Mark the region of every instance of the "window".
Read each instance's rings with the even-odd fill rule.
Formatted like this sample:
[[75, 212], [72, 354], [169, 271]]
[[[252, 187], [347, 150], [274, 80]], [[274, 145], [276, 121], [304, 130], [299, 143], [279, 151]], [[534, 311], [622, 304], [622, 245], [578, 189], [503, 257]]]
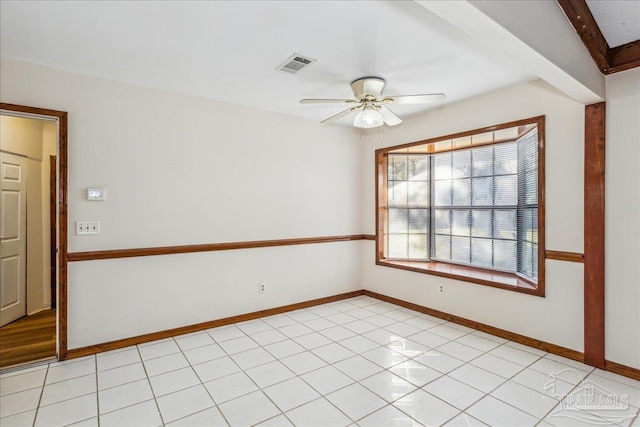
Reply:
[[379, 150], [377, 154], [378, 174], [378, 264], [424, 272], [541, 295], [543, 291], [543, 263], [538, 262], [543, 258], [540, 226], [544, 203], [539, 179], [543, 172], [543, 116], [515, 123]]

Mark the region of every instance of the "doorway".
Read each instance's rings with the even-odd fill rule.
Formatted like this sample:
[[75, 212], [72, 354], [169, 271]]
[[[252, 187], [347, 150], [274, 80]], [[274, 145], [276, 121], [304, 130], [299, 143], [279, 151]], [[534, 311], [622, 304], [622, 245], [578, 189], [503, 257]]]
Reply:
[[67, 328], [66, 324], [67, 186], [67, 112], [0, 103], [1, 136], [0, 141], [0, 221], [1, 237], [0, 258], [2, 265], [0, 296], [0, 369], [51, 358], [66, 359]]

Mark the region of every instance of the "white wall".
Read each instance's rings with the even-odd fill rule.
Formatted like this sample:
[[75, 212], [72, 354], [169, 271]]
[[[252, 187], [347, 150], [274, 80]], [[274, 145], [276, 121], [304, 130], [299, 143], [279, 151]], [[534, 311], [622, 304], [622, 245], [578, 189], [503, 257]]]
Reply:
[[606, 123], [605, 206], [605, 314], [605, 328], [606, 332], [605, 349], [606, 359], [640, 369], [640, 151], [640, 67], [607, 76]]
[[[0, 92], [5, 102], [69, 111], [69, 252], [79, 251], [318, 236], [360, 234], [360, 206], [358, 198], [360, 169], [360, 142], [342, 127], [321, 127], [317, 122], [74, 74], [3, 58], [0, 71]], [[342, 243], [233, 251], [229, 252], [132, 259], [69, 263], [69, 349], [87, 345], [349, 291], [361, 288], [360, 258], [362, 241]], [[73, 232], [76, 220], [101, 220], [101, 236], [75, 236]], [[105, 202], [86, 202], [86, 187], [99, 186], [106, 188]], [[268, 295], [258, 295], [258, 280], [268, 281]]]
[[[546, 247], [551, 250], [583, 252], [583, 150], [584, 106], [564, 96], [544, 82], [537, 81], [508, 88], [472, 99], [429, 111], [422, 115], [405, 121], [401, 128], [386, 132], [383, 141], [375, 131], [368, 135], [363, 161], [364, 168], [362, 177], [364, 214], [363, 223], [365, 233], [375, 233], [375, 192], [374, 185], [375, 149], [459, 132], [541, 115], [546, 115]], [[546, 297], [542, 298], [424, 274], [405, 271], [375, 265], [375, 242], [366, 242], [367, 250], [363, 258], [363, 272], [364, 288], [552, 343], [580, 351], [583, 349], [583, 264], [549, 260], [546, 264]], [[446, 292], [443, 296], [436, 291], [439, 283], [446, 284]]]

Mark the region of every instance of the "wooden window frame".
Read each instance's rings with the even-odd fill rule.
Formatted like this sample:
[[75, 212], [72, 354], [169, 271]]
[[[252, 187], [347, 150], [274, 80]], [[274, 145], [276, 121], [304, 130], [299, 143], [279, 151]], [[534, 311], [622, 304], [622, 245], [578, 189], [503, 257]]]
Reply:
[[[376, 265], [400, 269], [453, 279], [543, 297], [545, 296], [545, 147], [545, 116], [537, 116], [530, 118], [438, 137], [379, 149], [375, 151], [375, 188], [376, 218]], [[515, 127], [525, 126], [531, 124], [536, 124], [538, 133], [538, 283], [536, 284], [514, 273], [507, 273], [479, 267], [467, 266], [437, 261], [403, 261], [385, 259], [385, 237], [388, 231], [387, 210], [387, 162], [389, 153], [401, 149], [423, 145], [428, 145], [427, 152], [431, 153], [440, 152], [433, 149], [435, 143]], [[480, 146], [480, 143], [469, 147]]]

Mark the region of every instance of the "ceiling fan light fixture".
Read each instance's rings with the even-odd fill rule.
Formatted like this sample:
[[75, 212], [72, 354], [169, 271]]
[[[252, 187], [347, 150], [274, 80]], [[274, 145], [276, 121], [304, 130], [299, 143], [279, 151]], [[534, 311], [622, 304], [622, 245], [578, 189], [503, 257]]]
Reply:
[[354, 120], [354, 126], [360, 128], [366, 128], [364, 129], [374, 128], [382, 126], [385, 123], [381, 114], [375, 107], [371, 106], [365, 106], [364, 109], [357, 114]]

